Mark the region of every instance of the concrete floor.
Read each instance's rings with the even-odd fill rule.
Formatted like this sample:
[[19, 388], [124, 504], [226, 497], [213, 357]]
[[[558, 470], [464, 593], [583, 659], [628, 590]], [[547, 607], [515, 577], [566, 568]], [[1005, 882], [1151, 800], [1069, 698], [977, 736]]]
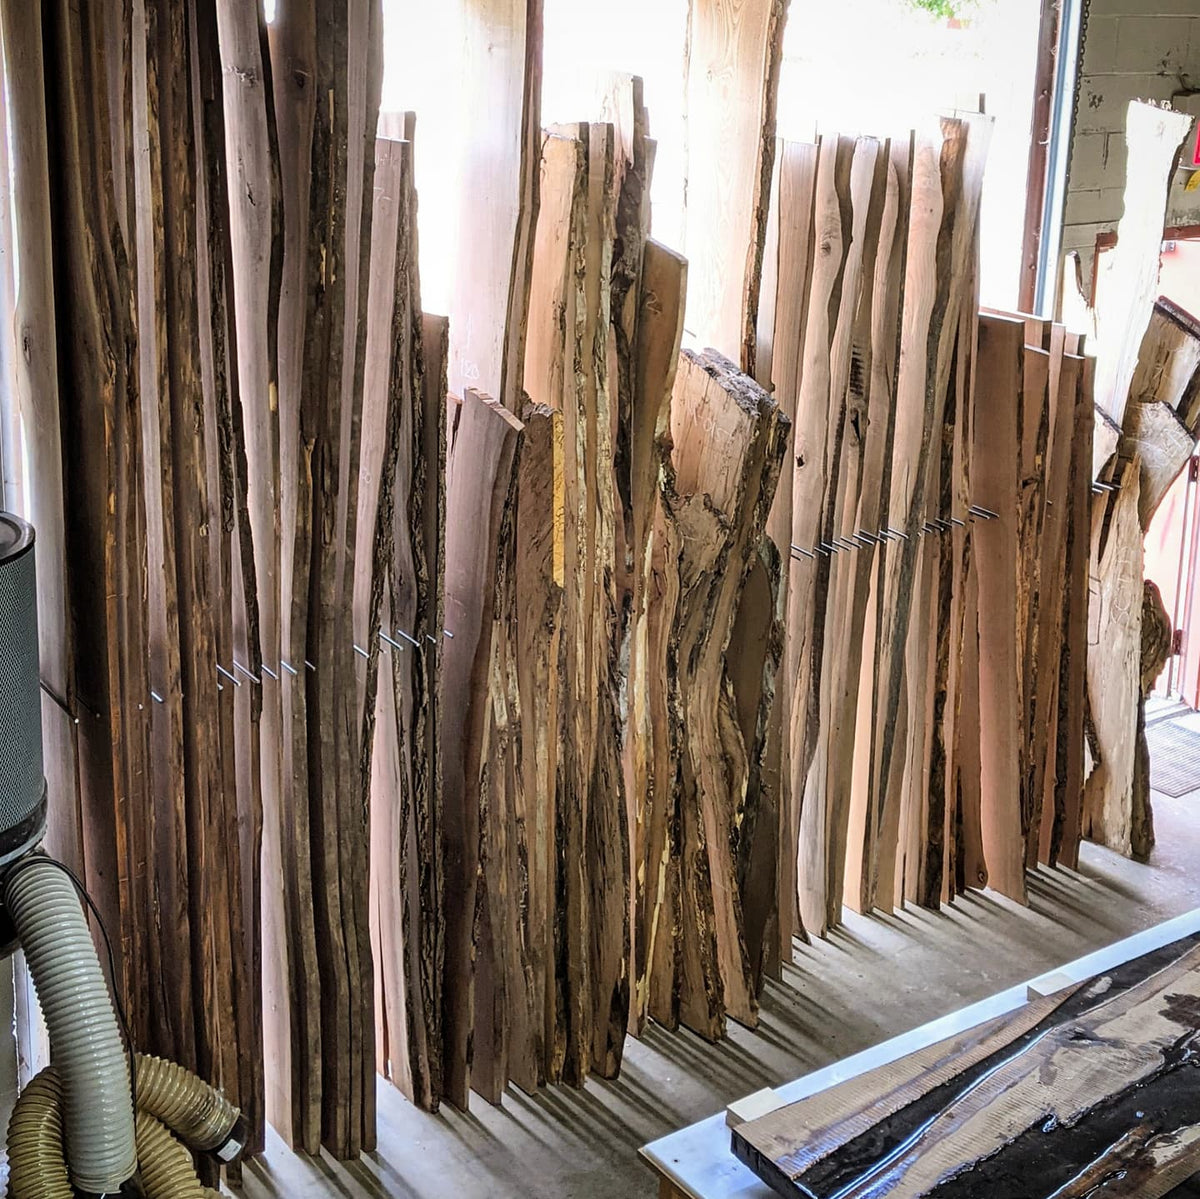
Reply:
[[[1181, 799], [1154, 796], [1158, 843], [1150, 863], [1141, 865], [1085, 843], [1079, 872], [1040, 871], [1031, 877], [1028, 909], [989, 893], [968, 895], [940, 914], [911, 910], [892, 917], [866, 918], [848, 914], [845, 926], [817, 945], [799, 946], [782, 984], [770, 984], [763, 998], [760, 1027], [754, 1033], [732, 1024], [729, 1040], [714, 1047], [685, 1032], [672, 1034], [652, 1026], [641, 1041], [628, 1041], [622, 1075], [616, 1083], [590, 1082], [581, 1092], [560, 1086], [531, 1098], [511, 1089], [499, 1108], [474, 1098], [469, 1116], [449, 1110], [432, 1117], [413, 1109], [393, 1088], [379, 1083], [379, 1151], [353, 1166], [296, 1158], [274, 1137], [264, 1160], [247, 1167], [243, 1194], [247, 1199], [359, 1197], [552, 1196], [558, 1199], [624, 1199], [655, 1194], [654, 1179], [637, 1158], [638, 1146], [719, 1110], [734, 1099], [800, 1075], [1200, 905], [1200, 794], [1199, 790]], [[1200, 1187], [1176, 1192], [1200, 1195]]]

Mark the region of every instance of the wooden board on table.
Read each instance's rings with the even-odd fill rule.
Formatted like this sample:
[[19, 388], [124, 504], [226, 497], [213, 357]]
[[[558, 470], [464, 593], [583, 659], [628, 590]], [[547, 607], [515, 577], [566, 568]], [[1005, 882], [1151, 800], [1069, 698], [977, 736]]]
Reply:
[[686, 201], [683, 248], [691, 263], [688, 282], [688, 330], [699, 346], [712, 346], [753, 374], [758, 300], [775, 143], [775, 117], [787, 0], [755, 0], [732, 7], [721, 0], [690, 0], [684, 83], [687, 130]]
[[863, 1197], [883, 1190], [899, 1199], [1017, 1193], [1044, 1196], [1084, 1196], [1104, 1179], [1106, 1191], [1129, 1197], [1163, 1196], [1200, 1166], [1200, 1104], [1184, 1078], [1190, 1065], [1194, 996], [1200, 995], [1200, 950], [1191, 936], [957, 1036], [733, 1129], [733, 1152], [782, 1195]]

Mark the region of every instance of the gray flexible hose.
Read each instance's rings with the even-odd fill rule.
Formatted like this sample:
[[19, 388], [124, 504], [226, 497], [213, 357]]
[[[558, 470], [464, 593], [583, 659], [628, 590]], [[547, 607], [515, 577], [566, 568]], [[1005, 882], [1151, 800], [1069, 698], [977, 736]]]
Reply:
[[48, 862], [36, 862], [11, 873], [4, 882], [5, 902], [20, 937], [49, 1033], [53, 1063], [61, 1080], [64, 1099], [64, 1134], [72, 1183], [80, 1190], [92, 1194], [117, 1193], [137, 1169], [134, 1120], [127, 1060], [107, 987], [74, 885], [62, 871]]

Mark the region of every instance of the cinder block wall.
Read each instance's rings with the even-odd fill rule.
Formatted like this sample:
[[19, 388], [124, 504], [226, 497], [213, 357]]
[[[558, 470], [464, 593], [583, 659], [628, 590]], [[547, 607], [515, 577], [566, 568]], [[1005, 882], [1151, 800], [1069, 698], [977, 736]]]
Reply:
[[[1090, 277], [1090, 255], [1098, 232], [1115, 229], [1122, 214], [1125, 173], [1124, 118], [1129, 99], [1172, 101], [1177, 108], [1197, 113], [1200, 96], [1187, 97], [1190, 89], [1200, 90], [1200, 0], [1092, 0], [1082, 63], [1074, 130], [1062, 250], [1079, 250]], [[1179, 170], [1173, 183], [1168, 222], [1171, 226], [1200, 224], [1200, 190], [1184, 191], [1191, 170]]]

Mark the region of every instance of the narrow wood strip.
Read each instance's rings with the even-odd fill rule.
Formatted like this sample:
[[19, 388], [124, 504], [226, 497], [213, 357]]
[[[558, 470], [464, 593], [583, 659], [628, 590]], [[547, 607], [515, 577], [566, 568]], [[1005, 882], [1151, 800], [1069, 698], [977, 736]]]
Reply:
[[[688, 154], [684, 249], [693, 264], [689, 277], [688, 326], [700, 346], [713, 346], [753, 374], [758, 298], [775, 143], [775, 115], [787, 0], [754, 0], [731, 9], [716, 0], [692, 0], [689, 6], [688, 37], [685, 58], [685, 87]], [[723, 150], [716, 160], [711, 156], [718, 145]]]
[[562, 412], [545, 405], [530, 406], [524, 412], [525, 437], [519, 469], [516, 536], [516, 659], [521, 707], [521, 750], [529, 842], [528, 923], [530, 930], [531, 997], [533, 1027], [530, 1032], [537, 1082], [545, 1082], [550, 1071], [546, 1048], [555, 1041], [555, 926], [558, 910], [556, 837], [559, 746], [557, 736], [561, 682], [558, 667], [562, 634], [564, 571], [565, 478]]
[[1060, 829], [1057, 819], [1052, 851], [1061, 863], [1076, 869], [1081, 832], [1084, 777], [1084, 742], [1090, 594], [1089, 580], [1092, 442], [1094, 427], [1094, 367], [1090, 359], [1085, 359], [1076, 400], [1070, 483], [1070, 517], [1066, 545], [1067, 579], [1064, 607], [1063, 641], [1065, 650], [1060, 667], [1059, 700], [1059, 730], [1056, 754], [1055, 812], [1063, 812]]
[[826, 490], [829, 423], [831, 418], [832, 346], [850, 233], [843, 225], [841, 206], [848, 189], [854, 140], [833, 137], [822, 140], [814, 194], [813, 241], [825, 251], [814, 257], [794, 432], [791, 543], [808, 550], [814, 557], [791, 558], [787, 625], [793, 646], [784, 669], [794, 669], [788, 752], [793, 802], [798, 808], [799, 853], [812, 858], [797, 867], [797, 894], [802, 925], [819, 933], [825, 928], [824, 857], [826, 811], [823, 805], [805, 805], [807, 780], [819, 726], [819, 667], [814, 672], [814, 645], [823, 635], [823, 621], [818, 622], [814, 599], [830, 550], [817, 546], [823, 539], [821, 499]]
[[[776, 867], [775, 944], [764, 951], [763, 970], [778, 978], [782, 963], [791, 959], [793, 934], [804, 931], [797, 918], [796, 866], [799, 829], [798, 797], [793, 795], [791, 770], [785, 748], [790, 742], [792, 696], [798, 664], [792, 649], [795, 640], [786, 633], [792, 572], [793, 476], [791, 440], [766, 529], [783, 562], [775, 615], [785, 628], [784, 643], [768, 724], [763, 789], [777, 796], [778, 816]], [[783, 142], [779, 150], [776, 191], [773, 207], [779, 230], [776, 260], [769, 264], [775, 277], [774, 292], [769, 301], [773, 315], [769, 368], [774, 397], [783, 414], [795, 424], [812, 257], [811, 237], [818, 150], [815, 144]], [[759, 379], [767, 386], [762, 373], [768, 366], [760, 343], [757, 365]]]
[[[843, 901], [857, 912], [871, 910], [877, 830], [873, 819], [871, 770], [874, 745], [874, 710], [876, 665], [879, 643], [878, 617], [887, 551], [881, 535], [888, 524], [901, 322], [910, 205], [912, 137], [893, 139], [888, 146], [888, 176], [884, 220], [874, 282], [870, 397], [867, 416], [868, 434], [874, 425], [877, 435], [869, 435], [864, 480], [879, 480], [877, 485], [863, 487], [859, 526], [874, 541], [864, 586], [868, 589], [863, 618], [863, 647], [854, 724], [854, 755], [852, 763]], [[892, 228], [890, 244], [884, 235]]]
[[1019, 694], [1012, 684], [1020, 669], [1016, 562], [1019, 542], [1018, 422], [1021, 406], [1010, 401], [1022, 392], [1023, 331], [1020, 322], [998, 317], [981, 317], [979, 328], [979, 361], [974, 418], [973, 489], [976, 504], [997, 514], [997, 519], [975, 525], [974, 545], [979, 581], [978, 622], [981, 749], [981, 832], [990, 885], [1018, 902], [1025, 902], [1024, 851], [1021, 808], [1020, 743], [1022, 727]]
[[510, 500], [516, 451], [522, 426], [516, 417], [495, 402], [469, 389], [463, 399], [447, 474], [445, 574], [446, 627], [453, 635], [445, 649], [442, 667], [444, 714], [441, 730], [443, 772], [445, 894], [457, 897], [446, 909], [443, 1053], [446, 1098], [462, 1111], [467, 1109], [470, 1081], [470, 1037], [474, 1011], [473, 970], [480, 820], [478, 794], [487, 706], [486, 680], [491, 658], [492, 611], [497, 544], [501, 522]]
[[1137, 516], [1141, 467], [1140, 458], [1136, 456], [1112, 480], [1120, 488], [1111, 502], [1102, 534], [1100, 519], [1093, 518], [1092, 564], [1088, 587], [1092, 594], [1087, 661], [1087, 706], [1099, 754], [1085, 785], [1083, 800], [1083, 834], [1129, 857], [1133, 849], [1133, 783], [1136, 749], [1137, 711], [1141, 701], [1140, 679], [1143, 558], [1141, 527]]
[[[631, 494], [638, 559], [635, 570], [629, 676], [628, 754], [632, 760], [630, 792], [636, 806], [634, 823], [636, 928], [634, 933], [633, 1028], [638, 1033], [651, 1013], [651, 985], [656, 973], [669, 975], [668, 993], [674, 981], [673, 951], [676, 895], [667, 882], [672, 870], [668, 844], [671, 809], [668, 801], [674, 758], [671, 711], [666, 693], [669, 631], [673, 625], [676, 582], [665, 575], [667, 554], [658, 501], [659, 468], [669, 450], [669, 407], [682, 336], [687, 265], [682, 257], [651, 239], [646, 244], [640, 290], [633, 410]], [[671, 969], [664, 971], [659, 965], [666, 945], [671, 945]], [[672, 1022], [669, 1009], [659, 1006], [654, 1018]]]
[[[176, 565], [175, 498], [167, 344], [167, 315], [161, 138], [158, 103], [157, 8], [135, 2], [131, 43], [132, 109], [141, 134], [134, 160], [135, 231], [139, 312], [153, 314], [152, 321], [142, 323], [138, 362], [142, 407], [142, 444], [145, 462], [149, 676], [151, 687], [164, 701], [151, 709], [151, 778], [157, 800], [150, 825], [152, 869], [162, 896], [154, 941], [190, 946], [193, 932], [188, 894], [190, 873], [183, 733], [184, 718], [179, 642], [175, 626], [179, 605]], [[162, 954], [159, 973], [162, 991], [159, 998], [175, 1060], [196, 1069], [199, 1065], [194, 999], [196, 984], [190, 952], [182, 961], [177, 955]]]

